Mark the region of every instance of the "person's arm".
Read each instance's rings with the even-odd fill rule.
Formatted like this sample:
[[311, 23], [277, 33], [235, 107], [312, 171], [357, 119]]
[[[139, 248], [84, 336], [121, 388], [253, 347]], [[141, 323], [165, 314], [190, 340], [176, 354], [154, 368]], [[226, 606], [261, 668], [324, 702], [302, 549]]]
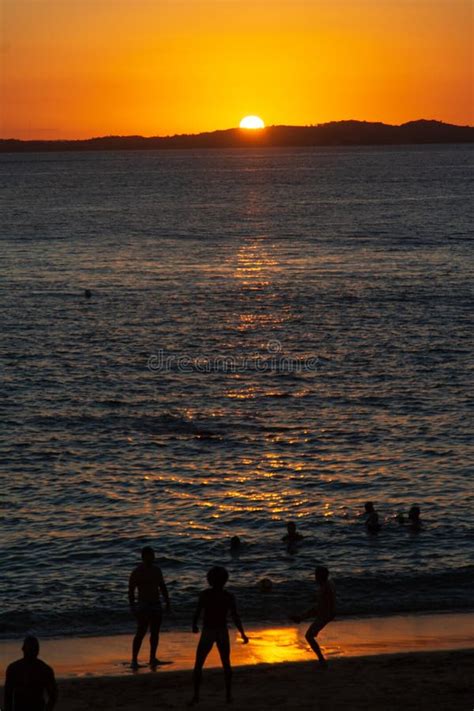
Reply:
[[232, 594], [231, 599], [231, 604], [230, 611], [232, 619], [235, 625], [239, 632], [244, 643], [245, 644], [249, 643], [249, 639], [245, 633], [240, 617], [237, 610], [236, 603], [234, 596]]
[[159, 588], [165, 602], [165, 604], [168, 611], [170, 607], [170, 602], [168, 590], [164, 580], [163, 575], [160, 568], [159, 575]]
[[203, 594], [199, 595], [198, 601], [193, 618], [192, 625], [192, 629], [193, 633], [197, 634], [199, 631], [198, 622], [203, 608], [203, 604], [202, 595]]
[[137, 586], [136, 575], [134, 570], [131, 574], [129, 579], [128, 592], [129, 605], [133, 609], [135, 605], [135, 590]]
[[13, 711], [13, 699], [14, 681], [12, 671], [10, 665], [6, 671], [6, 675], [4, 689], [4, 711]]
[[47, 703], [45, 707], [45, 711], [53, 711], [56, 704], [57, 698], [57, 686], [54, 674], [54, 670], [50, 669], [47, 680], [46, 686], [46, 690], [48, 695], [48, 699]]
[[318, 613], [319, 607], [320, 606], [316, 605], [308, 609], [298, 615], [293, 615], [289, 618], [298, 624], [308, 618], [315, 617]]

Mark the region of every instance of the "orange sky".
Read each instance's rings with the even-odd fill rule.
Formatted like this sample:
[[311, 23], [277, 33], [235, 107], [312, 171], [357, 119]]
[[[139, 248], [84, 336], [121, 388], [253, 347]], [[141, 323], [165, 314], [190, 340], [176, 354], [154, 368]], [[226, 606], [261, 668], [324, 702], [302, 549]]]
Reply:
[[0, 0], [2, 9], [1, 74], [1, 137], [36, 138], [77, 138], [109, 134], [162, 135], [233, 127], [247, 114], [259, 114], [267, 124], [306, 124], [351, 118], [398, 123], [417, 118], [432, 118], [460, 124], [474, 124], [473, 97], [473, 0]]

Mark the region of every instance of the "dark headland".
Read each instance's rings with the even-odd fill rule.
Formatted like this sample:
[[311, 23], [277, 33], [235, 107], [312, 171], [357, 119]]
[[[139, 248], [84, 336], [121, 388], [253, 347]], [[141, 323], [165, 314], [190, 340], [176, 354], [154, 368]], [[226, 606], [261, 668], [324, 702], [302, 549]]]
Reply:
[[186, 134], [162, 137], [122, 136], [108, 136], [79, 140], [38, 140], [0, 139], [0, 152], [76, 151], [180, 149], [271, 147], [347, 146], [368, 145], [437, 144], [450, 143], [474, 143], [474, 126], [458, 126], [432, 120], [417, 120], [397, 126], [380, 123], [349, 120], [333, 122], [311, 126], [269, 126], [262, 130], [243, 130], [238, 128], [193, 134]]

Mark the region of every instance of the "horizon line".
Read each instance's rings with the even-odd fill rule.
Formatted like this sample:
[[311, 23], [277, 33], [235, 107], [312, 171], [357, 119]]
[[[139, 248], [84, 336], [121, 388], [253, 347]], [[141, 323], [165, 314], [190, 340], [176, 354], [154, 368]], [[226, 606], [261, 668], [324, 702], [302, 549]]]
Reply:
[[382, 121], [374, 121], [363, 119], [340, 119], [320, 123], [302, 124], [276, 124], [266, 125], [261, 128], [249, 129], [236, 126], [220, 129], [209, 129], [193, 133], [179, 133], [160, 135], [155, 134], [151, 135], [135, 134], [112, 134], [93, 135], [85, 138], [17, 138], [13, 136], [5, 137], [0, 137], [0, 141], [15, 141], [23, 143], [34, 142], [48, 143], [55, 142], [82, 142], [113, 138], [117, 139], [138, 138], [146, 140], [159, 139], [163, 140], [184, 137], [195, 137], [208, 134], [238, 131], [246, 135], [261, 134], [268, 130], [280, 128], [316, 128], [329, 125], [346, 123], [367, 124], [397, 128], [418, 123], [433, 123], [456, 128], [474, 128], [472, 124], [454, 124], [438, 119], [419, 118], [396, 124], [386, 123]]

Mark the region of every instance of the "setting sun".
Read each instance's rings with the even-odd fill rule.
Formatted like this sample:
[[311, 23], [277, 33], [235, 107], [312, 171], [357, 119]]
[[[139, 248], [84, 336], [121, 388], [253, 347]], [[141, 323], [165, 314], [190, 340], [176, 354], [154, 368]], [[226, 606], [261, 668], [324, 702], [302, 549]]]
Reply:
[[263, 120], [259, 116], [250, 115], [243, 118], [240, 123], [240, 128], [247, 129], [261, 129], [265, 127]]

